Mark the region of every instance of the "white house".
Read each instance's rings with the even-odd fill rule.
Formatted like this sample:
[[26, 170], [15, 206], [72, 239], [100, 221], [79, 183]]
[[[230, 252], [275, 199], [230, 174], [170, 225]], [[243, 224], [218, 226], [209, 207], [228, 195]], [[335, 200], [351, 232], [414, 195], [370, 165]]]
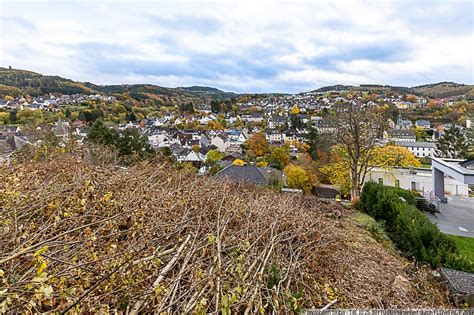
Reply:
[[229, 143], [228, 138], [222, 135], [215, 135], [211, 140], [211, 145], [212, 145], [216, 146], [218, 151], [221, 152], [225, 152], [228, 146], [229, 146]]
[[[433, 191], [432, 169], [428, 169], [414, 168], [416, 169], [404, 168], [398, 168], [382, 169], [376, 168], [369, 172], [366, 177], [366, 181], [373, 181], [384, 185], [398, 187], [405, 189], [418, 191], [422, 193], [426, 196], [429, 196]], [[450, 177], [445, 177], [445, 191], [447, 194], [459, 196], [468, 196], [469, 194], [468, 185]]]
[[432, 142], [407, 142], [403, 141], [405, 142], [397, 142], [396, 144], [402, 147], [405, 147], [417, 157], [419, 158], [428, 157], [434, 157], [435, 155], [436, 144]]
[[176, 140], [163, 133], [159, 133], [161, 134], [157, 134], [149, 135], [148, 138], [149, 143], [152, 148], [169, 147], [171, 144], [176, 143]]
[[181, 162], [185, 162], [200, 163], [205, 162], [206, 158], [203, 154], [198, 151], [199, 152], [196, 152], [190, 149], [186, 149], [176, 155], [176, 160], [181, 163]]

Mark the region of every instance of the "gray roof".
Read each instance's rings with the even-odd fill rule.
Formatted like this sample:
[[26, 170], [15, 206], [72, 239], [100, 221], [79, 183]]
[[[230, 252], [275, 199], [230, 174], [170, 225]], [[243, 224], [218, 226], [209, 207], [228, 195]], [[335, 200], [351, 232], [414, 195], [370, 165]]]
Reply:
[[428, 126], [430, 125], [430, 121], [426, 120], [418, 120], [414, 123], [417, 125], [428, 125]]
[[391, 130], [388, 130], [387, 133], [391, 136], [404, 136], [415, 137], [415, 134], [410, 130], [395, 129]]
[[252, 183], [260, 185], [268, 185], [273, 174], [279, 177], [282, 175], [281, 171], [269, 167], [263, 168], [257, 167], [252, 165], [240, 166], [234, 165], [230, 165], [219, 172], [214, 176], [217, 178], [224, 178], [228, 179], [232, 181], [243, 181]]
[[404, 141], [400, 141], [395, 143], [398, 145], [404, 147], [413, 147], [430, 148], [436, 148], [436, 143], [432, 142], [412, 142]]
[[474, 274], [472, 273], [465, 272], [444, 268], [440, 268], [440, 272], [444, 279], [447, 281], [450, 288], [454, 293], [463, 294], [474, 294]]

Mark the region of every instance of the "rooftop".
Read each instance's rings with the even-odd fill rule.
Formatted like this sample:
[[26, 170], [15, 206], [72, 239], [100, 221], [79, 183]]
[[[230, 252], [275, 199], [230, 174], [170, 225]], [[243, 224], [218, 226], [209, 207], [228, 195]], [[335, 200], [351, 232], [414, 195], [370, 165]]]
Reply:
[[453, 292], [453, 293], [464, 294], [474, 294], [474, 274], [466, 272], [449, 269], [445, 268], [440, 269], [442, 277], [448, 282], [448, 285]]
[[432, 142], [412, 142], [400, 141], [396, 143], [396, 144], [403, 147], [417, 147], [432, 148], [436, 148], [436, 143]]

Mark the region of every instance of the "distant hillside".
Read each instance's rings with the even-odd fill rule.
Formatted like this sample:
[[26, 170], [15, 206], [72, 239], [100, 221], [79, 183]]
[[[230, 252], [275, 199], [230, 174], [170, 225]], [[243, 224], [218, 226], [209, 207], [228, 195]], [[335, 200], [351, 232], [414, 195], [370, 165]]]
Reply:
[[[78, 82], [58, 76], [49, 76], [25, 70], [0, 68], [0, 97], [6, 95], [17, 96], [23, 94], [34, 96], [52, 93], [71, 94], [86, 93], [103, 93], [112, 94], [127, 99], [127, 98], [150, 105], [167, 106], [191, 102], [195, 103], [208, 102], [213, 99], [221, 99], [241, 97], [264, 97], [282, 95], [278, 93], [268, 94], [239, 94], [223, 91], [216, 88], [203, 86], [195, 86], [171, 88], [148, 84], [98, 85], [88, 82]], [[336, 85], [321, 87], [312, 92], [347, 91], [371, 91], [375, 93], [388, 93], [411, 94], [434, 98], [441, 98], [464, 95], [469, 99], [474, 99], [474, 85], [459, 84], [452, 82], [442, 82], [412, 87], [395, 86], [372, 84], [364, 84], [359, 86], [343, 85]]]
[[46, 76], [33, 72], [24, 70], [10, 69], [0, 67], [0, 83], [1, 85], [13, 87], [23, 91], [27, 94], [34, 96], [51, 93], [71, 94], [84, 93], [94, 93], [94, 90], [82, 83], [74, 81], [57, 76]]
[[331, 86], [327, 86], [319, 88], [313, 91], [314, 92], [321, 92], [338, 91], [342, 91], [351, 90], [355, 87], [348, 85], [333, 85]]
[[412, 94], [433, 98], [446, 98], [454, 96], [461, 96], [465, 95], [468, 99], [474, 99], [474, 85], [468, 85], [451, 82], [442, 82], [412, 87], [395, 86], [372, 84], [363, 84], [359, 86], [343, 85], [336, 85], [323, 87], [313, 91], [316, 92], [343, 91], [371, 91], [377, 93], [389, 93]]
[[453, 82], [441, 82], [439, 83], [417, 86], [410, 89], [416, 94], [420, 94], [428, 97], [437, 98], [446, 98], [454, 96], [467, 95], [467, 97], [472, 98], [474, 97], [474, 85], [457, 84]]
[[124, 99], [129, 99], [144, 103], [148, 105], [165, 106], [171, 106], [191, 102], [196, 103], [207, 102], [211, 99], [220, 99], [236, 97], [237, 94], [225, 92], [214, 88], [192, 86], [194, 87], [174, 88], [163, 87], [150, 84], [98, 85], [88, 82], [77, 82], [57, 76], [48, 76], [25, 70], [0, 68], [0, 96], [10, 95], [15, 96], [26, 94], [33, 96], [37, 96], [50, 93], [73, 94], [83, 93], [88, 94], [102, 93], [113, 94]]
[[210, 97], [219, 99], [220, 98], [231, 98], [236, 97], [239, 95], [238, 94], [231, 92], [225, 92], [216, 88], [201, 86], [191, 86], [189, 87], [180, 87], [177, 89], [184, 91], [185, 91], [194, 95], [203, 96], [208, 96]]

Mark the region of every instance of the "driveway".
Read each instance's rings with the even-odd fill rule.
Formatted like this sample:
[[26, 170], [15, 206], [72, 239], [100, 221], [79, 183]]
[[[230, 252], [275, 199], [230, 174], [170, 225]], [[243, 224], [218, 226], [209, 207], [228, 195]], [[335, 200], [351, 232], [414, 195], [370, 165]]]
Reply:
[[445, 233], [454, 235], [465, 236], [474, 238], [474, 198], [470, 197], [448, 196], [448, 203], [439, 203], [440, 211], [441, 212], [434, 215], [428, 214], [429, 217], [432, 222], [436, 223], [440, 230]]

